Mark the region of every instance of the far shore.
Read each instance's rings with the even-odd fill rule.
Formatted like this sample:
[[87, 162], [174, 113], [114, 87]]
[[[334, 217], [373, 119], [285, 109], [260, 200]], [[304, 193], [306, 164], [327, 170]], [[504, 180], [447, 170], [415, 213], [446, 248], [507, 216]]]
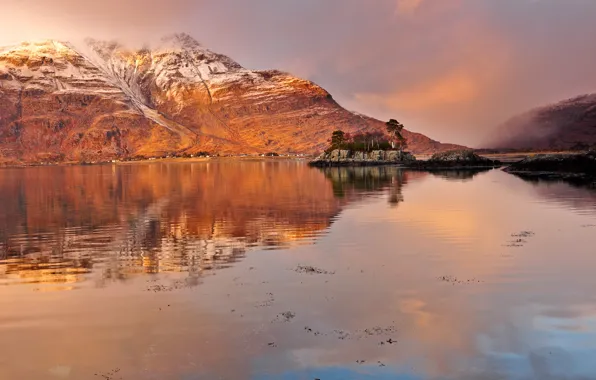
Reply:
[[[527, 157], [542, 154], [581, 154], [581, 151], [537, 151], [517, 152], [495, 153], [484, 153], [480, 150], [475, 152], [480, 156], [485, 157], [493, 160], [497, 160], [507, 164], [514, 162], [519, 161]], [[427, 160], [431, 158], [432, 154], [415, 154], [416, 160]]]
[[223, 161], [227, 160], [234, 161], [266, 161], [300, 160], [308, 160], [313, 158], [314, 156], [304, 154], [300, 155], [287, 155], [273, 156], [251, 155], [236, 155], [214, 156], [186, 157], [166, 157], [141, 159], [100, 161], [96, 162], [82, 162], [72, 161], [50, 162], [23, 163], [5, 162], [0, 162], [0, 169], [5, 168], [20, 168], [35, 167], [58, 166], [86, 166], [109, 165], [129, 165], [155, 163], [194, 163], [214, 161]]
[[168, 158], [154, 158], [135, 160], [128, 160], [122, 161], [118, 160], [114, 160], [110, 162], [106, 162], [105, 164], [128, 165], [140, 164], [149, 163], [165, 163], [188, 162], [190, 163], [195, 162], [203, 162], [210, 161], [212, 157], [191, 157], [187, 158], [179, 157], [170, 157]]
[[[225, 160], [242, 161], [256, 160], [260, 161], [283, 160], [309, 160], [315, 158], [317, 155], [299, 154], [288, 154], [276, 156], [269, 156], [242, 154], [238, 155], [207, 156], [193, 157], [166, 157], [128, 160], [118, 160], [91, 162], [79, 162], [73, 161], [28, 163], [0, 162], [0, 169], [5, 168], [20, 168], [31, 167], [54, 166], [79, 166], [102, 165], [128, 165], [154, 163], [194, 163], [214, 161], [214, 160], [221, 161]], [[582, 152], [574, 151], [530, 151], [527, 152], [487, 153], [477, 153], [481, 156], [494, 160], [498, 160], [506, 164], [522, 160], [526, 157], [541, 154], [577, 154]], [[416, 160], [427, 160], [433, 155], [429, 153], [427, 154], [415, 154]]]

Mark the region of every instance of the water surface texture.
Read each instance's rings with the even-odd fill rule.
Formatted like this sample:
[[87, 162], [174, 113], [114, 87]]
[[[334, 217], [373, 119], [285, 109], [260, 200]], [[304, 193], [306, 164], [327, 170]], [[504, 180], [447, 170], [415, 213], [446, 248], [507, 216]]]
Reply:
[[430, 173], [402, 171], [396, 168], [310, 169], [301, 161], [216, 161], [212, 162], [0, 169], [0, 380], [8, 379], [157, 379], [285, 379], [289, 380], [390, 379], [414, 380], [505, 379], [596, 379], [596, 191], [560, 183], [530, 183], [500, 171]]

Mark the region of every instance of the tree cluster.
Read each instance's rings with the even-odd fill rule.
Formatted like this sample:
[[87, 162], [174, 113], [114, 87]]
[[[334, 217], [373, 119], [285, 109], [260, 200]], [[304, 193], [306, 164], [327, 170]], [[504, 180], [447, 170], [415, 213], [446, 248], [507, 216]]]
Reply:
[[392, 118], [386, 125], [387, 134], [379, 131], [369, 132], [362, 132], [355, 134], [346, 133], [340, 130], [334, 131], [329, 141], [330, 145], [328, 150], [341, 149], [347, 150], [369, 152], [373, 150], [386, 150], [397, 149], [401, 151], [406, 148], [407, 142], [402, 133], [404, 126]]

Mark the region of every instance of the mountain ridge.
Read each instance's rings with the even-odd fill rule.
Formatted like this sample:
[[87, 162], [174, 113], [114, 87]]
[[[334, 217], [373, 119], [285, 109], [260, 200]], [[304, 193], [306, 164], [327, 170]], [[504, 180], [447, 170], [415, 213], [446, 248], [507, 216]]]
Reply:
[[[0, 162], [24, 162], [96, 161], [168, 154], [191, 154], [203, 151], [226, 154], [277, 152], [315, 153], [325, 148], [331, 131], [340, 129], [353, 133], [361, 131], [384, 131], [384, 122], [348, 111], [341, 107], [326, 90], [312, 82], [278, 70], [249, 70], [228, 57], [205, 48], [188, 34], [175, 34], [166, 37], [153, 48], [129, 49], [115, 42], [86, 39], [82, 46], [53, 40], [29, 42], [0, 49]], [[405, 131], [405, 135], [414, 153], [428, 153], [460, 147], [452, 144], [443, 144], [417, 133]]]
[[577, 96], [543, 106], [537, 107], [513, 117], [498, 127], [495, 133], [490, 140], [489, 147], [499, 149], [534, 150], [578, 150], [585, 149], [596, 144], [596, 92]]

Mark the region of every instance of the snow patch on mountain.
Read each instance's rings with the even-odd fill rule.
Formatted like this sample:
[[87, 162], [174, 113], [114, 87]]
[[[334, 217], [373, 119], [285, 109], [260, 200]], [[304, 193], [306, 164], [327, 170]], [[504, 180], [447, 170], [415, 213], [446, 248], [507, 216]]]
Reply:
[[[347, 111], [337, 104], [328, 92], [314, 83], [277, 70], [254, 71], [246, 69], [228, 57], [207, 49], [185, 33], [168, 36], [151, 48], [129, 48], [116, 42], [89, 40], [76, 44], [47, 40], [3, 48], [0, 59], [0, 163], [3, 156], [33, 161], [59, 157], [77, 160], [82, 158], [94, 160], [139, 155], [159, 155], [174, 152], [190, 153], [204, 151], [227, 153], [304, 151], [309, 152], [324, 148], [332, 131], [338, 129], [352, 133], [363, 130], [384, 130], [383, 122]], [[453, 148], [420, 135], [407, 132], [412, 146], [417, 152]]]

